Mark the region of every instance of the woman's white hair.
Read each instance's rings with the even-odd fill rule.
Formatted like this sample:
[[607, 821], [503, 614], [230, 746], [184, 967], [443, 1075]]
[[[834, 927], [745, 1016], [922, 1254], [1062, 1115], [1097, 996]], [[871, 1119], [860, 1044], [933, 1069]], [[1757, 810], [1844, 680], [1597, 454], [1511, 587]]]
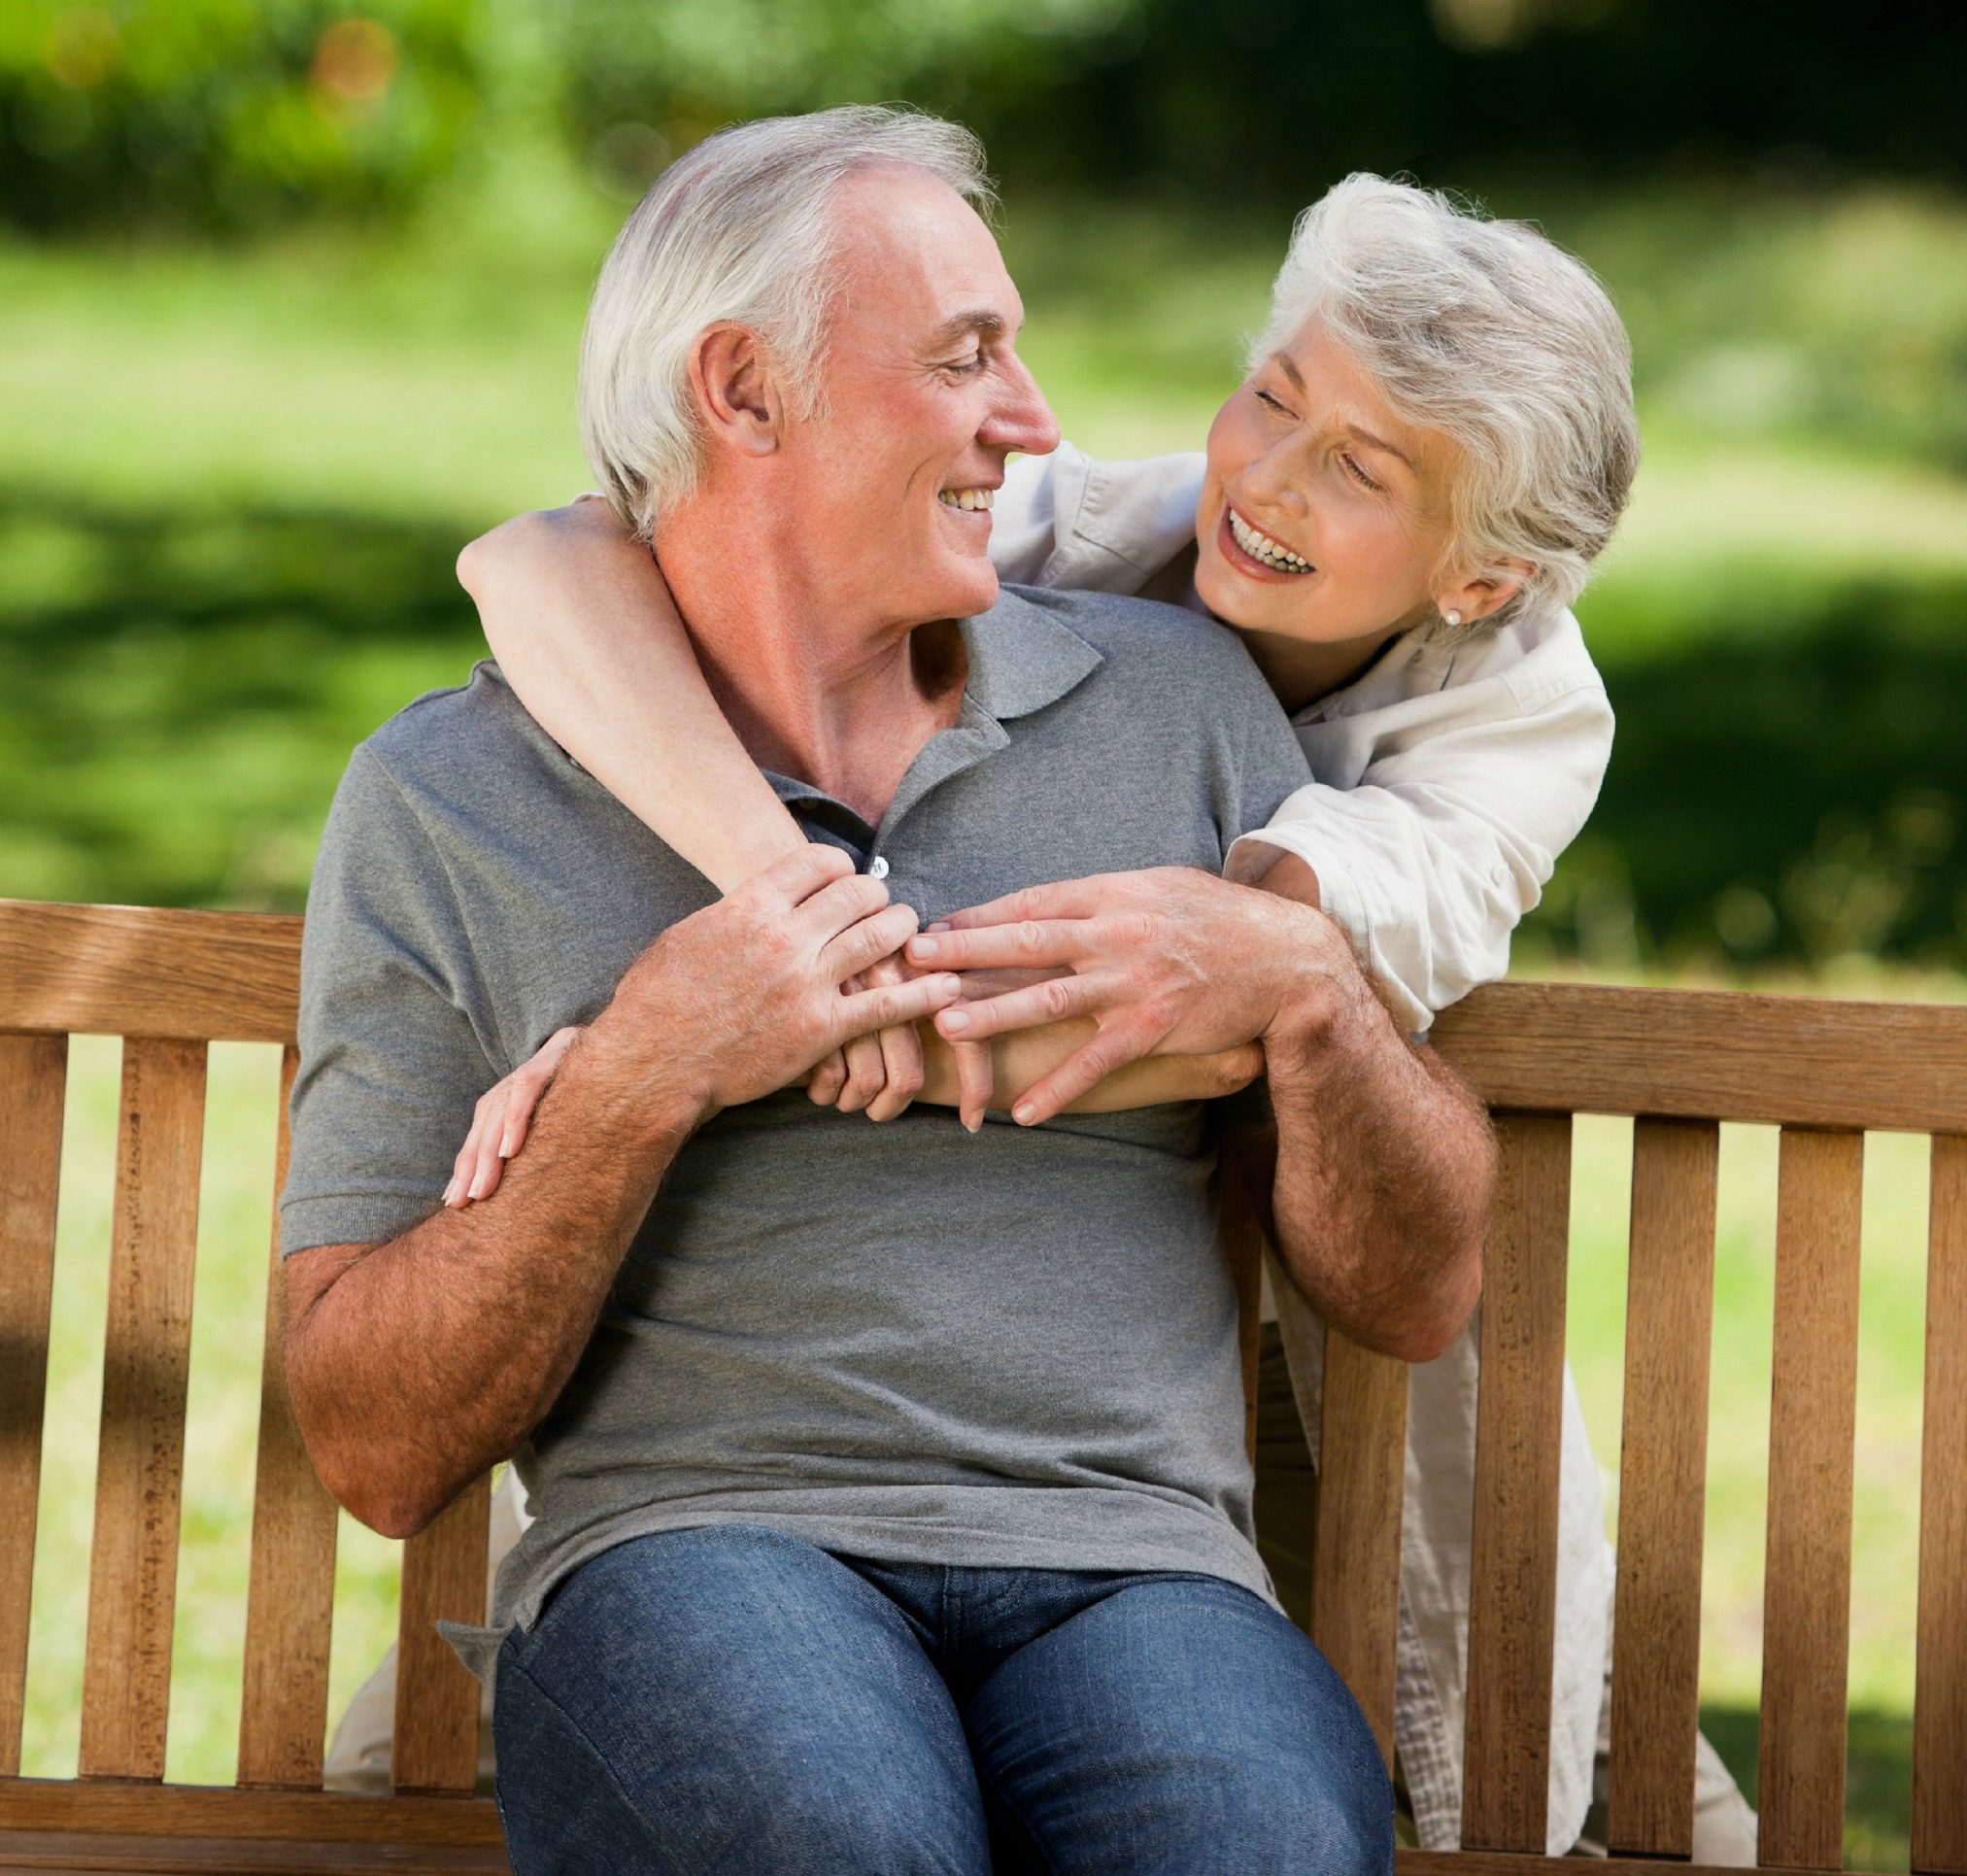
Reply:
[[702, 464], [702, 440], [688, 373], [691, 351], [706, 327], [729, 321], [754, 330], [767, 349], [795, 410], [807, 415], [819, 408], [819, 367], [831, 297], [838, 234], [831, 197], [844, 179], [871, 165], [903, 165], [929, 172], [981, 210], [993, 200], [981, 145], [967, 129], [926, 114], [875, 106], [853, 106], [738, 124], [706, 139], [662, 172], [628, 218], [606, 257], [590, 307], [582, 343], [578, 400], [583, 448], [618, 518], [647, 540], [663, 511], [694, 493]]
[[1505, 576], [1509, 559], [1531, 563], [1537, 571], [1506, 605], [1468, 626], [1432, 628], [1439, 636], [1463, 638], [1494, 629], [1524, 610], [1573, 602], [1624, 508], [1639, 458], [1629, 340], [1605, 290], [1586, 267], [1526, 223], [1483, 219], [1438, 193], [1362, 173], [1349, 176], [1300, 216], [1274, 287], [1269, 323], [1250, 350], [1250, 369], [1293, 340], [1313, 317], [1368, 372], [1404, 422], [1443, 434], [1456, 446], [1460, 463], [1448, 495], [1449, 539], [1440, 573], [1469, 569]]

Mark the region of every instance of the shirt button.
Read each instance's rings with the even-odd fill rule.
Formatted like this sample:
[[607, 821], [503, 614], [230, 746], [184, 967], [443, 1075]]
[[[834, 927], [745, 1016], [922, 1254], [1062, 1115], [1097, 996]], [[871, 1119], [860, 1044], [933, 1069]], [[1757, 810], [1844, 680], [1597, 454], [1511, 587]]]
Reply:
[[877, 880], [885, 879], [890, 873], [890, 863], [884, 856], [876, 855], [869, 863], [867, 870], [869, 876]]

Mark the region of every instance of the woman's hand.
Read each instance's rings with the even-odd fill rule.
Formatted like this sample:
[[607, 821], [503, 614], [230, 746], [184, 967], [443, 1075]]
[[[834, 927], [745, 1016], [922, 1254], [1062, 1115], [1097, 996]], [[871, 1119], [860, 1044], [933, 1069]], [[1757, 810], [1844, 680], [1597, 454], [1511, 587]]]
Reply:
[[583, 1031], [572, 1025], [557, 1031], [531, 1058], [479, 1098], [470, 1131], [456, 1159], [453, 1179], [444, 1191], [443, 1205], [454, 1208], [490, 1195], [497, 1187], [505, 1161], [522, 1149], [532, 1115], [569, 1049]]
[[[582, 1029], [568, 1026], [556, 1032], [533, 1057], [480, 1097], [469, 1133], [458, 1156], [442, 1204], [455, 1208], [491, 1195], [498, 1186], [504, 1164], [524, 1147], [531, 1117]], [[906, 1109], [923, 1088], [925, 1070], [920, 1037], [913, 1024], [897, 1026], [858, 1039], [818, 1065], [808, 1079], [808, 1093], [816, 1105], [835, 1105], [846, 1112], [865, 1111], [875, 1121], [892, 1119]], [[958, 1101], [966, 1128], [979, 1129], [993, 1093], [992, 1050], [986, 1043], [953, 1046]], [[843, 984], [843, 994], [903, 983], [923, 974], [908, 968], [898, 952]]]
[[[850, 1043], [844, 1053], [816, 1068], [807, 1089], [816, 1105], [834, 1105], [846, 1112], [865, 1111], [876, 1122], [895, 1118], [906, 1109], [924, 1089], [925, 1068], [921, 1039], [913, 1025], [889, 1029]], [[995, 1089], [993, 1055], [987, 1043], [955, 1043], [950, 1046], [956, 1074], [956, 1103], [962, 1124], [972, 1133], [980, 1129]], [[901, 983], [920, 975], [899, 952], [843, 986], [849, 991]]]
[[977, 1000], [970, 994], [936, 1016], [935, 1029], [949, 1040], [983, 1040], [1015, 1030], [1090, 1017], [1093, 1033], [1071, 1056], [1015, 1102], [1012, 1117], [1025, 1126], [1050, 1119], [1118, 1070], [1151, 1053], [1207, 1055], [1264, 1038], [1293, 993], [1315, 992], [1326, 944], [1344, 945], [1329, 919], [1279, 895], [1236, 885], [1196, 870], [1165, 868], [1030, 888], [957, 914], [910, 939], [905, 951], [916, 968], [972, 972], [1016, 967], [1052, 973], [1024, 988]]

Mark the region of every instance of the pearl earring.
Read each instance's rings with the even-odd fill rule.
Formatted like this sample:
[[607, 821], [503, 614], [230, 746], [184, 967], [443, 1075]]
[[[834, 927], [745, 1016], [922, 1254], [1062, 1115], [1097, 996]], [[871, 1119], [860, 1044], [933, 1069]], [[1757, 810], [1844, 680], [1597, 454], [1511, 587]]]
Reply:
[[1444, 622], [1450, 627], [1458, 627], [1462, 622], [1462, 615], [1459, 610], [1450, 609], [1444, 615]]

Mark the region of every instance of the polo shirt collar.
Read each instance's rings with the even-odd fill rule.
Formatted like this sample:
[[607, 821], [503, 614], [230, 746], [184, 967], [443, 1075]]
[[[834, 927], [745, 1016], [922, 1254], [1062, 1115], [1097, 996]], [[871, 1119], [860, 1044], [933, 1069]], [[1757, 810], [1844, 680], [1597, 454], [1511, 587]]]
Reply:
[[1103, 662], [1102, 654], [1061, 622], [1043, 602], [1006, 587], [989, 612], [960, 622], [968, 654], [968, 671], [958, 722], [931, 738], [905, 772], [878, 830], [867, 831], [854, 812], [807, 783], [765, 771], [782, 800], [865, 850], [868, 832], [879, 845], [905, 815], [938, 785], [1006, 747], [1011, 739], [1002, 723], [1039, 711], [1069, 693]]
[[1045, 707], [1072, 690], [1103, 661], [1101, 653], [1067, 626], [1040, 600], [1006, 586], [991, 610], [962, 623], [970, 661], [965, 699], [998, 721], [1018, 718]]

